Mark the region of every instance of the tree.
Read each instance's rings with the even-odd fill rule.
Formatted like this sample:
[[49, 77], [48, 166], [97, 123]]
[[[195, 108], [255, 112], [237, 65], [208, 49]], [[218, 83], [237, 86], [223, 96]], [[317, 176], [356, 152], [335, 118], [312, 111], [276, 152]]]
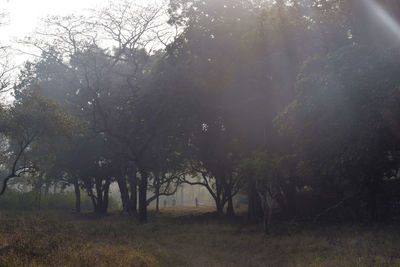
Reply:
[[[251, 1], [210, 1], [172, 1], [170, 6], [171, 22], [185, 27], [183, 32], [168, 49], [168, 58], [179, 71], [179, 84], [190, 100], [195, 99], [190, 112], [191, 124], [189, 137], [193, 146], [192, 153], [197, 155], [195, 160], [199, 166], [198, 170], [204, 171], [215, 180], [216, 185], [224, 186], [225, 195], [234, 196], [229, 191], [233, 190], [230, 185], [241, 184], [243, 179], [237, 175], [240, 159], [250, 156], [253, 151], [262, 151], [266, 149], [275, 153], [291, 153], [289, 140], [280, 137], [273, 121], [276, 116], [292, 99], [295, 94], [293, 87], [301, 62], [319, 46], [308, 40], [317, 32], [311, 28], [312, 21], [304, 16], [305, 7], [299, 4], [285, 5], [281, 0], [274, 4], [265, 2], [259, 5]], [[251, 203], [258, 201], [253, 178], [248, 176], [243, 180], [250, 193]], [[249, 211], [255, 211], [251, 208], [258, 205], [249, 205]], [[251, 218], [258, 216], [249, 212]], [[232, 203], [232, 198], [228, 196], [228, 202]], [[296, 187], [292, 182], [291, 191]], [[236, 148], [231, 147], [235, 143]]]
[[[48, 87], [55, 82], [61, 90], [61, 96], [68, 100], [67, 106], [87, 121], [94, 135], [104, 135], [105, 142], [115, 148], [114, 161], [121, 168], [117, 176], [126, 210], [136, 212], [136, 185], [139, 185], [139, 217], [144, 223], [147, 219], [147, 194], [149, 174], [151, 169], [148, 161], [151, 142], [155, 139], [165, 105], [157, 105], [155, 96], [159, 95], [160, 90], [151, 90], [147, 85], [153, 57], [150, 56], [151, 47], [155, 40], [160, 38], [163, 43], [168, 38], [166, 30], [162, 28], [162, 7], [154, 6], [138, 6], [127, 1], [113, 3], [109, 8], [97, 11], [90, 17], [69, 16], [62, 18], [52, 18], [47, 21], [49, 31], [36, 33], [43, 38], [33, 38], [26, 42], [41, 51], [41, 57], [64, 71], [46, 81]], [[61, 80], [68, 80], [68, 88], [63, 87]], [[133, 190], [129, 201], [127, 195], [127, 188]], [[114, 46], [111, 50], [103, 46], [110, 43]], [[131, 175], [129, 188], [125, 176]], [[60, 91], [48, 94], [59, 97]], [[135, 176], [138, 171], [141, 176]]]
[[377, 203], [377, 194], [383, 179], [391, 177], [398, 168], [398, 137], [396, 128], [398, 124], [398, 109], [397, 102], [400, 96], [398, 91], [399, 77], [395, 67], [398, 56], [393, 50], [361, 45], [354, 45], [341, 48], [324, 58], [315, 58], [307, 62], [298, 81], [298, 94], [295, 100], [282, 115], [281, 124], [289, 134], [295, 136], [298, 148], [308, 167], [313, 173], [314, 177], [320, 177], [322, 185], [340, 186], [343, 181], [348, 181], [355, 186], [367, 192], [367, 200], [370, 217], [375, 220], [377, 215], [376, 207]]
[[36, 171], [38, 164], [38, 157], [34, 153], [45, 145], [50, 153], [52, 142], [58, 136], [70, 136], [77, 124], [73, 117], [62, 110], [53, 102], [36, 95], [29, 94], [27, 95], [19, 96], [17, 101], [10, 107], [5, 109], [5, 119], [2, 121], [3, 125], [2, 130], [3, 152], [2, 164], [9, 172], [2, 180], [3, 185], [0, 194], [5, 192], [9, 180], [15, 177], [20, 177], [23, 173]]

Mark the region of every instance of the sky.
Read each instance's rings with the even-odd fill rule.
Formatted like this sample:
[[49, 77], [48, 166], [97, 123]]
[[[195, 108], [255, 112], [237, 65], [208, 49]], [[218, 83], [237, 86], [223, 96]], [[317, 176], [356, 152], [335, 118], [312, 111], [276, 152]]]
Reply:
[[[6, 12], [7, 16], [5, 19], [6, 24], [0, 27], [0, 45], [11, 45], [12, 48], [18, 48], [14, 42], [16, 40], [22, 39], [32, 33], [36, 28], [40, 27], [41, 19], [53, 15], [67, 15], [73, 13], [84, 13], [86, 10], [102, 6], [107, 4], [109, 0], [0, 0], [0, 12]], [[22, 66], [25, 61], [30, 59], [30, 56], [13, 51], [13, 57], [12, 64], [15, 66]], [[138, 1], [145, 1], [143, 0], [135, 0]], [[24, 47], [22, 50], [26, 50]]]
[[[8, 14], [8, 19], [7, 17], [8, 24], [0, 28], [1, 41], [9, 40], [15, 38], [22, 38], [34, 30], [40, 23], [40, 18], [50, 15], [66, 15], [71, 13], [82, 12], [86, 9], [93, 8], [106, 4], [108, 0], [0, 0], [0, 10], [5, 10]], [[136, 0], [140, 2], [144, 0]]]
[[[9, 43], [16, 39], [22, 39], [31, 33], [40, 26], [41, 19], [53, 15], [67, 15], [72, 13], [77, 14], [84, 14], [89, 9], [93, 9], [105, 6], [111, 1], [108, 0], [0, 0], [0, 12], [7, 12], [6, 25], [0, 26], [0, 43], [2, 44]], [[134, 3], [146, 5], [159, 2], [162, 0], [130, 0]]]
[[[53, 15], [67, 15], [72, 13], [77, 14], [83, 14], [89, 9], [99, 8], [108, 4], [110, 0], [0, 0], [0, 12], [7, 12], [6, 23], [0, 27], [0, 45], [6, 45], [11, 43], [17, 39], [22, 39], [31, 33], [40, 26], [41, 19]], [[24, 62], [30, 58], [29, 56], [14, 51], [13, 56], [13, 65], [17, 67], [22, 66]], [[152, 1], [157, 1], [155, 0], [132, 0], [139, 4], [148, 4]], [[15, 43], [10, 46], [15, 48]]]
[[[23, 39], [33, 33], [37, 29], [43, 28], [41, 26], [42, 19], [51, 16], [75, 14], [84, 14], [91, 9], [97, 9], [106, 6], [111, 2], [117, 1], [119, 0], [0, 0], [0, 13], [6, 13], [7, 15], [5, 19], [0, 20], [0, 47], [8, 45], [16, 50], [11, 48], [14, 65], [21, 65], [31, 57], [27, 54], [18, 51], [26, 51], [30, 48], [19, 46], [16, 41]], [[155, 4], [158, 5], [164, 1], [162, 0], [127, 0], [133, 3], [146, 6]]]

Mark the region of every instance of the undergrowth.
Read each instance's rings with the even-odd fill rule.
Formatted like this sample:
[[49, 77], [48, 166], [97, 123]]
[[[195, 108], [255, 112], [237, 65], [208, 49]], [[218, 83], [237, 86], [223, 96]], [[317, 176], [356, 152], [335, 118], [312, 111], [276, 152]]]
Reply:
[[38, 211], [20, 212], [0, 211], [0, 266], [315, 266], [400, 266], [400, 227], [395, 224], [369, 225], [356, 224], [330, 225], [299, 225], [287, 223], [276, 224], [269, 235], [263, 234], [261, 225], [247, 224], [244, 218], [217, 218], [214, 214], [173, 208], [156, 213], [151, 210], [148, 224], [140, 224], [132, 218], [118, 214], [99, 217], [89, 213], [80, 214], [52, 211]]

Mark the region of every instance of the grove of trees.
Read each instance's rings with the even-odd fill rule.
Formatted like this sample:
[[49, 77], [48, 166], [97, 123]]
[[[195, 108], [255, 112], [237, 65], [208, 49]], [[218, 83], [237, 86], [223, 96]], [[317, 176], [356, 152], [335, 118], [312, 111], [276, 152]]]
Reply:
[[73, 186], [76, 197], [76, 211], [80, 212], [80, 196], [82, 189], [91, 198], [95, 213], [107, 214], [110, 186], [113, 182], [118, 185], [124, 212], [146, 223], [148, 205], [160, 197], [174, 194], [180, 184], [201, 185], [207, 189], [215, 202], [217, 215], [235, 216], [234, 197], [240, 194], [248, 195], [248, 219], [254, 221], [263, 220], [267, 232], [275, 211], [281, 218], [320, 217], [336, 211], [335, 216], [347, 216], [376, 221], [382, 213], [379, 208], [384, 198], [387, 206], [391, 199], [384, 189], [386, 183], [397, 184], [400, 161], [400, 4], [392, 0], [373, 1], [309, 0], [300, 1], [284, 0], [171, 0], [166, 4], [141, 6], [132, 1], [114, 1], [106, 8], [93, 11], [89, 14], [46, 18], [43, 27], [19, 43], [33, 58], [25, 63], [14, 82], [9, 79], [8, 57], [1, 55], [0, 86], [2, 92], [13, 92], [13, 102], [0, 105], [0, 169], [3, 183], [0, 194], [4, 194], [8, 182], [16, 177], [41, 180], [40, 188], [59, 183]]

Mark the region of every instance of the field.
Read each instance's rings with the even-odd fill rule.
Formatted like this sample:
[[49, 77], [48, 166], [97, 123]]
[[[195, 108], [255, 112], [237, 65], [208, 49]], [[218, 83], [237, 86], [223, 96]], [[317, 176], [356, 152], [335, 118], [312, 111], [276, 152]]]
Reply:
[[270, 235], [262, 234], [262, 226], [246, 224], [244, 217], [238, 217], [233, 219], [217, 218], [207, 210], [197, 210], [190, 208], [163, 209], [160, 213], [150, 212], [149, 223], [142, 225], [130, 218], [118, 214], [114, 214], [100, 218], [90, 214], [78, 214], [49, 211], [36, 212], [32, 211], [19, 213], [0, 211], [0, 266], [400, 266], [400, 227], [396, 225], [343, 225], [339, 226], [325, 225], [300, 225], [291, 223], [277, 224]]

